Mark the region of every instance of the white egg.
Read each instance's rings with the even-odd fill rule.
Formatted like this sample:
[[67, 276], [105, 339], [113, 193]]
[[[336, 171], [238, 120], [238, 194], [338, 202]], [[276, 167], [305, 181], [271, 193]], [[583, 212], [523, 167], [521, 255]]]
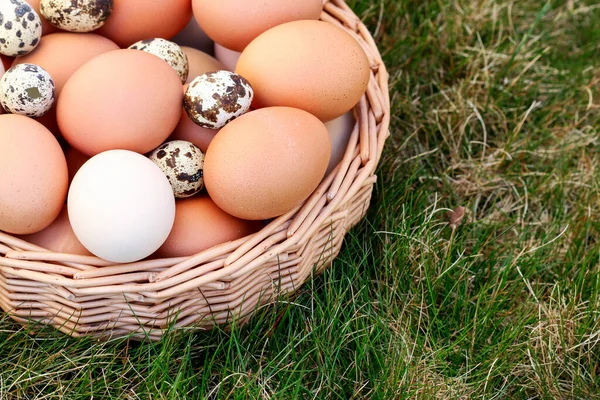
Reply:
[[69, 190], [67, 203], [70, 221], [75, 234], [81, 243], [91, 252], [99, 257], [112, 262], [125, 263], [140, 260], [152, 254], [165, 242], [173, 226], [175, 215], [175, 199], [169, 182], [159, 167], [147, 158], [137, 153], [125, 150], [110, 150], [94, 156], [81, 167], [74, 177]]
[[40, 0], [40, 13], [47, 19], [49, 23], [61, 29], [72, 32], [90, 32], [102, 26], [109, 17], [112, 12], [113, 6], [113, 0], [80, 0], [76, 1], [68, 0]]
[[204, 156], [201, 150], [191, 142], [180, 140], [176, 140], [165, 143], [156, 149], [149, 155], [149, 159], [159, 166], [171, 184], [175, 197], [180, 198], [185, 198], [190, 197], [196, 194], [204, 188], [203, 172]]
[[42, 33], [42, 27], [40, 17], [30, 5], [24, 1], [20, 0], [0, 0], [0, 54], [14, 57], [27, 54], [33, 50], [39, 43]]
[[235, 71], [238, 61], [242, 53], [234, 51], [222, 46], [215, 42], [214, 49], [215, 58], [223, 64], [227, 69], [231, 71]]
[[241, 76], [229, 71], [222, 70], [206, 73], [195, 78], [189, 85], [184, 96], [184, 107], [189, 118], [198, 125], [206, 128], [215, 129], [221, 128], [231, 121], [245, 113], [249, 110], [254, 96], [254, 92], [249, 82]]
[[55, 102], [55, 85], [49, 73], [39, 66], [34, 64], [19, 64], [7, 70], [0, 80], [0, 103], [5, 110], [10, 113], [23, 115], [34, 118], [40, 117], [47, 113]]
[[178, 44], [161, 38], [154, 38], [139, 41], [131, 45], [128, 49], [140, 50], [155, 55], [168, 63], [177, 73], [180, 78], [182, 83], [186, 82], [189, 72], [189, 65], [187, 56]]

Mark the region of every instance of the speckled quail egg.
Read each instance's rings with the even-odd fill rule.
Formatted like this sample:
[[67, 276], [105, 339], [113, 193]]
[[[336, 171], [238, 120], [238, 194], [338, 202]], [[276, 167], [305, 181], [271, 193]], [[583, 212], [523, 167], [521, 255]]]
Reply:
[[140, 50], [155, 55], [168, 63], [177, 73], [180, 78], [182, 83], [185, 83], [188, 77], [189, 71], [189, 65], [187, 55], [178, 44], [161, 38], [154, 38], [139, 41], [130, 46], [129, 49]]
[[67, 0], [40, 0], [40, 13], [53, 25], [61, 29], [72, 32], [90, 32], [102, 26], [110, 16], [113, 8], [113, 0], [81, 0], [77, 1]]
[[55, 85], [49, 73], [39, 66], [34, 64], [19, 64], [7, 70], [0, 80], [0, 103], [5, 110], [10, 113], [23, 115], [34, 118], [40, 117], [47, 113], [55, 102]]
[[13, 57], [23, 55], [32, 51], [39, 43], [42, 33], [42, 26], [40, 17], [29, 4], [21, 0], [0, 0], [0, 54]]
[[244, 77], [229, 71], [222, 70], [206, 73], [195, 78], [189, 85], [184, 96], [184, 107], [191, 120], [198, 125], [206, 128], [217, 129], [221, 128], [231, 121], [248, 111], [251, 105], [254, 96], [254, 92], [249, 82]]
[[149, 159], [159, 166], [168, 179], [173, 189], [174, 194], [176, 198], [183, 198], [190, 197], [196, 194], [204, 188], [203, 169], [204, 159], [204, 155], [200, 149], [190, 142], [179, 140], [173, 140], [165, 143], [156, 149], [149, 155]]

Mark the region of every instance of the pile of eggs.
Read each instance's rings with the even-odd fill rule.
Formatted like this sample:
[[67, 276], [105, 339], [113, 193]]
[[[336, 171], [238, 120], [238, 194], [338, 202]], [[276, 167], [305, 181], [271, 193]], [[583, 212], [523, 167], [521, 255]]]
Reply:
[[365, 92], [370, 76], [369, 61], [360, 44], [345, 30], [318, 19], [323, 11], [323, 0], [79, 0], [0, 0], [0, 230], [55, 252], [97, 256], [112, 262], [125, 263], [152, 257], [187, 257], [223, 242], [238, 239], [261, 229], [266, 221], [290, 211], [305, 201], [343, 156], [354, 121], [351, 111]]

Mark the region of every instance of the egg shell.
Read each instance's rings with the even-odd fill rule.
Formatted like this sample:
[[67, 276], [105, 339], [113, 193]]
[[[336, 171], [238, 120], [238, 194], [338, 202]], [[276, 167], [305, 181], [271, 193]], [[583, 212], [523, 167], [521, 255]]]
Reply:
[[212, 72], [220, 70], [226, 69], [224, 65], [220, 62], [208, 54], [194, 48], [182, 46], [181, 49], [185, 52], [188, 59], [189, 69], [188, 77], [185, 83], [189, 83], [198, 76], [208, 72]]
[[222, 0], [218, 1], [210, 0], [192, 0], [194, 14], [201, 28], [216, 42], [235, 51], [241, 51], [255, 38], [272, 27], [288, 22], [298, 20], [318, 20], [323, 8], [323, 0], [268, 0], [254, 1]]
[[205, 185], [210, 196], [219, 207], [230, 214], [242, 219], [255, 220], [267, 219], [281, 215], [295, 207], [305, 200], [318, 185], [325, 173], [331, 153], [331, 146], [328, 132], [324, 124], [314, 116], [302, 110], [285, 107], [271, 107], [250, 112], [240, 117], [221, 129], [211, 143], [206, 154], [204, 168]]
[[115, 43], [108, 39], [96, 34], [90, 33], [85, 34], [81, 33], [59, 32], [44, 36], [38, 47], [32, 52], [25, 56], [17, 57], [14, 61], [13, 66], [18, 64], [29, 63], [38, 65], [48, 71], [53, 78], [56, 88], [57, 97], [59, 97], [62, 90], [67, 81], [73, 74], [77, 70], [87, 62], [98, 55], [111, 51], [120, 49]]
[[0, 80], [0, 102], [5, 111], [12, 113], [24, 115], [30, 117], [40, 117], [47, 113], [55, 102], [55, 85], [49, 73], [39, 66], [32, 64], [18, 64], [7, 71]]
[[259, 36], [243, 51], [236, 68], [236, 72], [248, 79], [255, 91], [253, 107], [284, 106], [299, 108], [309, 112], [325, 122], [339, 117], [353, 108], [365, 92], [370, 78], [370, 66], [369, 61], [362, 47], [350, 34], [331, 23], [307, 20], [290, 22], [273, 28]]
[[62, 149], [53, 135], [42, 125], [31, 118], [14, 114], [0, 115], [0, 188], [0, 230], [15, 234], [30, 234], [40, 231], [50, 225], [60, 213], [66, 198], [68, 179], [67, 165]]
[[74, 177], [68, 195], [68, 211], [73, 231], [82, 244], [91, 252], [99, 257], [115, 263], [133, 262], [144, 258], [155, 252], [166, 240], [172, 228], [175, 215], [175, 201], [170, 184], [159, 167], [142, 155], [127, 150], [112, 150], [97, 155], [85, 163]]
[[191, 17], [187, 25], [172, 38], [171, 40], [181, 46], [187, 46], [208, 53], [212, 51], [214, 43], [199, 26], [195, 18]]
[[190, 197], [198, 193], [204, 188], [203, 171], [204, 155], [200, 149], [190, 142], [177, 140], [164, 143], [156, 149], [149, 155], [149, 159], [159, 166], [169, 181], [173, 189], [173, 192], [176, 198], [185, 198]]
[[179, 121], [182, 102], [182, 89], [180, 79], [176, 73], [167, 63], [155, 56], [141, 51], [124, 49], [98, 55], [75, 72], [64, 87], [57, 104], [57, 117], [61, 133], [71, 146], [89, 156], [113, 149], [124, 149], [144, 154], [156, 148], [170, 136]]
[[0, 16], [2, 16], [0, 27], [0, 36], [3, 40], [0, 44], [0, 53], [7, 56], [16, 56], [26, 54], [33, 50], [39, 43], [42, 33], [42, 29], [40, 17], [29, 4], [21, 0], [4, 0], [0, 2]]
[[191, 0], [114, 0], [113, 10], [109, 19], [97, 32], [111, 39], [121, 47], [125, 48], [140, 40], [159, 37], [169, 39], [176, 35], [188, 22], [192, 15]]
[[250, 221], [239, 219], [228, 214], [222, 210], [207, 196], [197, 196], [192, 198], [177, 200], [176, 205], [175, 220], [172, 231], [165, 242], [156, 253], [155, 257], [183, 257], [190, 256], [220, 244], [239, 239], [256, 232], [262, 228], [262, 223], [258, 221]]
[[145, 39], [135, 43], [128, 48], [130, 49], [143, 51], [156, 56], [168, 63], [177, 73], [180, 78], [182, 83], [185, 83], [189, 73], [189, 68], [187, 56], [180, 46], [173, 42], [160, 38], [155, 38], [151, 39]]
[[25, 235], [20, 237], [28, 242], [54, 252], [60, 253], [82, 255], [92, 255], [80, 242], [75, 235], [72, 228], [68, 216], [66, 204], [59, 215], [48, 227], [37, 233], [29, 235]]
[[98, 28], [104, 24], [112, 12], [113, 4], [113, 0], [79, 0], [75, 2], [71, 0], [41, 0], [39, 4], [40, 13], [45, 19], [53, 25], [63, 30], [74, 32], [90, 32]]
[[253, 89], [246, 79], [230, 71], [221, 70], [204, 74], [194, 79], [189, 85], [184, 96], [184, 107], [191, 120], [200, 126], [212, 129], [218, 129], [248, 111], [252, 103], [253, 95]]

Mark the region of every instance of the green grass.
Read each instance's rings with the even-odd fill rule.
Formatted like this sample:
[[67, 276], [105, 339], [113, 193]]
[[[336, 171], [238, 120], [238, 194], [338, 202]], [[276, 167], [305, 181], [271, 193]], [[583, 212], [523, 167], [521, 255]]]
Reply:
[[[393, 108], [391, 135], [378, 171], [379, 177], [369, 215], [347, 236], [344, 248], [330, 269], [308, 281], [295, 296], [263, 309], [246, 326], [168, 335], [159, 343], [73, 339], [49, 330], [33, 335], [5, 318], [0, 323], [0, 399], [60, 398], [69, 399], [297, 398], [369, 399], [433, 398], [437, 399], [506, 398], [551, 399], [600, 398], [600, 183], [598, 173], [600, 166], [600, 9], [596, 1], [432, 0], [354, 0], [349, 2], [376, 37], [390, 71]], [[460, 206], [466, 210], [463, 220], [450, 226], [448, 212]]]

